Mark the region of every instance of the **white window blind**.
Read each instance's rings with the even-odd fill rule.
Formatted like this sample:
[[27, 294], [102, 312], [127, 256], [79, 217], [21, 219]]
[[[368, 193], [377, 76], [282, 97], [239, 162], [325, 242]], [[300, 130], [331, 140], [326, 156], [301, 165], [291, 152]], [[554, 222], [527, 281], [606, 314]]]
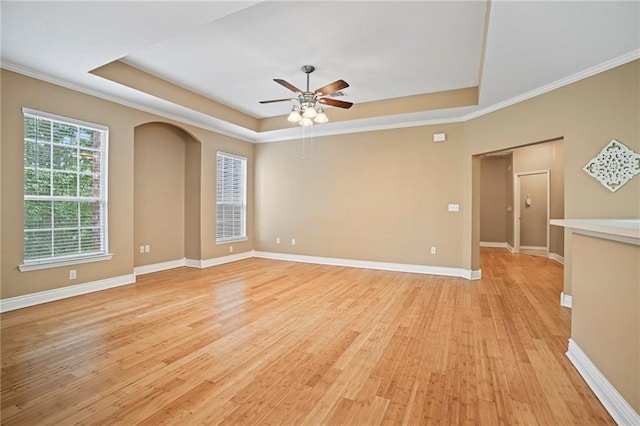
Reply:
[[26, 109], [22, 110], [24, 115], [24, 264], [28, 265], [68, 261], [106, 254], [108, 250], [107, 237], [107, 164], [106, 158], [108, 138], [108, 131], [106, 127]]
[[246, 188], [247, 160], [246, 158], [220, 152], [217, 152], [217, 171], [216, 194], [217, 201], [216, 242], [223, 242], [246, 239]]

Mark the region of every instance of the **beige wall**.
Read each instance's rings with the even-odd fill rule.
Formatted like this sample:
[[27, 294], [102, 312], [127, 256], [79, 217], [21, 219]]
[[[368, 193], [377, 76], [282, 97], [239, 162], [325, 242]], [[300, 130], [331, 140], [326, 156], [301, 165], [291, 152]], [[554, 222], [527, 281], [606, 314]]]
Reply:
[[[464, 157], [526, 145], [537, 142], [563, 138], [564, 188], [564, 217], [569, 218], [640, 218], [640, 179], [635, 178], [615, 193], [611, 193], [583, 171], [582, 167], [602, 149], [614, 137], [640, 153], [639, 116], [639, 91], [640, 61], [635, 61], [528, 100], [466, 122], [465, 133]], [[464, 255], [464, 265], [477, 266], [477, 247], [473, 229], [464, 232], [463, 248], [469, 248]], [[571, 256], [569, 250], [565, 250], [565, 292], [571, 295]], [[479, 190], [465, 198], [464, 203], [471, 203], [472, 195], [479, 196]], [[473, 210], [473, 217], [479, 217], [479, 208]], [[464, 171], [470, 180], [474, 173]], [[476, 223], [476, 219], [469, 218], [470, 225]], [[471, 167], [470, 160], [465, 166]]]
[[[448, 203], [460, 203], [463, 196], [462, 165], [462, 124], [450, 124], [352, 134], [314, 139], [313, 158], [302, 159], [302, 144], [301, 140], [256, 145], [256, 208], [257, 250], [362, 260], [451, 267], [462, 267], [462, 213], [447, 212]], [[434, 132], [446, 132], [448, 141], [442, 143], [431, 142]], [[437, 247], [437, 255], [428, 254], [431, 246]], [[291, 245], [291, 238], [296, 238], [296, 246]], [[276, 244], [276, 238], [281, 238], [281, 244]]]
[[[233, 245], [233, 253], [241, 253], [253, 250], [253, 171], [251, 167], [253, 159], [253, 145], [224, 136], [217, 135], [215, 144], [204, 141], [200, 143], [189, 134], [174, 125], [163, 123], [150, 123], [135, 128], [135, 151], [134, 174], [135, 179], [134, 214], [135, 241], [134, 245], [135, 267], [186, 258], [192, 260], [205, 260], [231, 254], [229, 247]], [[216, 200], [215, 188], [216, 174], [216, 157], [218, 150], [248, 158], [248, 188], [247, 241], [215, 244]], [[138, 246], [148, 244], [152, 247], [150, 253], [139, 254]]]
[[[134, 266], [141, 266], [184, 258], [185, 236], [185, 191], [186, 147], [188, 143], [197, 144], [191, 137], [181, 130], [173, 126], [161, 123], [149, 123], [136, 128], [134, 134]], [[140, 253], [138, 248], [145, 245], [150, 245], [150, 253]]]
[[[93, 281], [131, 274], [133, 267], [133, 129], [145, 115], [123, 107], [59, 87], [2, 70], [2, 172], [2, 197], [3, 201], [2, 234], [2, 276], [1, 297], [5, 298], [58, 288], [78, 283]], [[115, 256], [109, 261], [75, 265], [71, 268], [62, 267], [21, 273], [17, 268], [23, 261], [23, 149], [23, 120], [22, 107], [30, 108], [109, 126], [109, 249]], [[77, 280], [69, 281], [69, 269], [77, 269]]]
[[201, 167], [202, 160], [201, 153], [203, 144], [193, 141], [185, 143], [185, 192], [184, 215], [184, 233], [185, 237], [184, 254], [185, 258], [195, 260], [202, 259], [201, 252], [201, 241], [202, 239], [201, 230]]
[[509, 177], [507, 169], [508, 165], [508, 155], [496, 157], [495, 156], [481, 158], [480, 209], [480, 242], [488, 242], [505, 243], [507, 239], [507, 205], [510, 204], [507, 197], [507, 184]]
[[[477, 155], [546, 141], [564, 139], [564, 155], [557, 155], [564, 163], [565, 217], [638, 217], [640, 213], [640, 179], [636, 179], [613, 195], [582, 171], [582, 166], [614, 136], [638, 151], [638, 61], [636, 61], [537, 97], [460, 124], [448, 125], [457, 132], [447, 143], [454, 142], [462, 151], [450, 151], [451, 145], [439, 147], [430, 142], [430, 134], [442, 130], [442, 125], [316, 138], [316, 159], [302, 161], [302, 141], [290, 141], [257, 146], [256, 180], [260, 186], [257, 192], [256, 206], [258, 237], [255, 249], [301, 254], [478, 269], [480, 177]], [[451, 216], [436, 207], [456, 200], [460, 193], [462, 197], [460, 214]], [[384, 201], [400, 202], [401, 197], [405, 203], [401, 213], [390, 209]], [[424, 249], [435, 244], [442, 256], [424, 256]], [[552, 251], [562, 253], [562, 239], [554, 236]], [[408, 176], [415, 176], [413, 191], [407, 189]], [[424, 194], [434, 194], [429, 202], [420, 197]], [[565, 292], [570, 293], [570, 280], [565, 280]], [[401, 158], [408, 158], [405, 166], [397, 167]], [[558, 182], [563, 180], [560, 173], [551, 173]], [[292, 247], [289, 240], [297, 237], [298, 245]], [[278, 236], [284, 242], [279, 246], [274, 243]], [[553, 209], [551, 217], [563, 217]], [[450, 256], [461, 249], [461, 257]], [[412, 195], [408, 200], [397, 195]], [[378, 194], [377, 205], [373, 194]]]
[[[7, 71], [1, 70], [2, 114], [1, 144], [2, 148], [1, 181], [2, 214], [1, 233], [1, 278], [0, 295], [2, 299], [89, 282], [129, 276], [134, 272], [134, 130], [137, 126], [151, 122], [166, 122], [182, 128], [201, 144], [200, 205], [199, 217], [201, 231], [200, 254], [204, 260], [228, 254], [228, 245], [215, 245], [215, 185], [216, 151], [221, 150], [248, 157], [250, 174], [248, 184], [249, 213], [248, 217], [249, 241], [234, 245], [234, 253], [251, 250], [253, 242], [253, 181], [251, 173], [254, 148], [252, 144], [147, 113]], [[109, 248], [113, 255], [112, 260], [21, 273], [17, 268], [22, 262], [23, 192], [23, 123], [22, 106], [77, 119], [109, 126], [109, 210]], [[69, 280], [69, 269], [77, 269], [77, 280]], [[199, 220], [195, 213], [190, 219]]]
[[[479, 265], [479, 160], [472, 156], [553, 139], [564, 138], [565, 218], [596, 217], [640, 217], [640, 179], [636, 178], [615, 193], [610, 193], [581, 169], [613, 137], [640, 152], [638, 132], [638, 60], [532, 99], [462, 123], [316, 138], [316, 158], [302, 162], [300, 140], [255, 146], [175, 122], [201, 143], [200, 184], [200, 257], [206, 259], [229, 254], [229, 245], [215, 245], [215, 152], [221, 150], [249, 157], [249, 235], [253, 237], [253, 181], [261, 185], [256, 194], [258, 235], [257, 249], [325, 256], [477, 269]], [[165, 119], [9, 72], [2, 71], [2, 123], [2, 203], [5, 207], [2, 218], [3, 298], [72, 284], [65, 268], [57, 268], [44, 272], [19, 273], [15, 267], [22, 261], [22, 191], [11, 183], [22, 180], [22, 143], [22, 121], [21, 106], [25, 106], [110, 126], [110, 248], [116, 255], [112, 261], [78, 266], [78, 283], [131, 273], [133, 262], [133, 129], [141, 124]], [[571, 255], [565, 252], [565, 292], [570, 293]], [[431, 133], [447, 131], [449, 140], [441, 145], [431, 143]], [[234, 253], [249, 250], [255, 246], [251, 240], [234, 246]], [[446, 203], [460, 202], [461, 212], [453, 214], [446, 211]], [[260, 155], [253, 179], [253, 149]], [[438, 247], [438, 255], [425, 254], [431, 245]], [[298, 246], [284, 245], [294, 236], [298, 238]], [[274, 247], [276, 237], [282, 238], [283, 244]]]
[[573, 281], [572, 338], [624, 398], [638, 413], [640, 410], [640, 247], [573, 234]]
[[[235, 139], [221, 135], [214, 144], [202, 144], [201, 199], [201, 253], [202, 259], [209, 259], [231, 254], [228, 247], [233, 246], [233, 254], [250, 251], [254, 248], [255, 241], [254, 212], [254, 145], [249, 143], [240, 143]], [[248, 241], [219, 244], [215, 243], [216, 227], [216, 156], [218, 151], [247, 157], [247, 233]]]
[[[3, 197], [4, 192], [2, 167], [2, 154], [4, 143], [1, 142], [4, 140], [4, 132], [0, 132], [0, 300], [2, 297], [2, 284], [3, 280], [2, 275], [2, 270], [4, 267], [3, 258], [2, 254], [4, 250], [3, 235], [3, 230], [2, 226], [3, 222], [3, 213], [4, 195]], [[2, 99], [3, 93], [2, 85], [3, 74], [0, 70], [0, 100]], [[4, 118], [3, 111], [3, 102], [0, 102], [0, 123], [1, 125]]]

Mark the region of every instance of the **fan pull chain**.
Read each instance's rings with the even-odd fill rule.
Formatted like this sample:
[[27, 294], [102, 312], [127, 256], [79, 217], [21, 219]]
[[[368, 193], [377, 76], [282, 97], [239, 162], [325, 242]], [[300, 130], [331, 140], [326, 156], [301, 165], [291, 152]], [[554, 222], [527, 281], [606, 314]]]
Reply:
[[302, 159], [305, 160], [305, 127], [302, 127]]
[[[311, 125], [313, 126], [309, 126], [311, 134], [310, 138], [309, 149], [309, 154], [308, 158], [313, 160], [314, 156], [314, 127], [316, 126]], [[307, 159], [306, 154], [307, 154], [306, 143], [306, 129], [307, 129], [304, 125], [302, 128], [302, 158], [303, 160]]]

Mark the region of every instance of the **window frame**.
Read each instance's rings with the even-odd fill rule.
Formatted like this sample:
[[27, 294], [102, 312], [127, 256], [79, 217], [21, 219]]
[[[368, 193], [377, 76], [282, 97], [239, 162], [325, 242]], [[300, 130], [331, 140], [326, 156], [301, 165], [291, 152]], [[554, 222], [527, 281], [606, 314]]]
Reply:
[[[26, 234], [26, 217], [24, 211], [25, 202], [30, 201], [87, 202], [89, 198], [97, 198], [92, 202], [98, 202], [100, 209], [99, 225], [98, 229], [102, 237], [101, 249], [86, 254], [80, 253], [56, 255], [31, 259], [25, 259], [25, 246], [23, 241], [23, 263], [17, 267], [22, 272], [100, 261], [109, 260], [114, 256], [109, 252], [108, 229], [108, 154], [109, 130], [107, 126], [102, 125], [23, 107], [22, 112], [22, 119], [24, 124], [29, 116], [67, 125], [76, 126], [100, 132], [101, 136], [100, 147], [94, 152], [99, 152], [100, 157], [99, 161], [100, 169], [99, 179], [100, 183], [100, 195], [96, 197], [81, 197], [78, 192], [73, 196], [48, 195], [40, 195], [26, 194], [23, 189], [23, 238]], [[53, 148], [58, 145], [51, 140], [46, 143], [53, 153]], [[75, 172], [78, 180], [83, 175], [79, 169]], [[56, 229], [53, 223], [53, 212], [52, 214], [51, 233]], [[27, 135], [23, 133], [23, 145], [27, 139]], [[22, 170], [26, 173], [27, 167], [23, 163]], [[25, 184], [25, 173], [22, 180], [23, 188]], [[82, 230], [82, 226], [78, 224], [78, 231]], [[25, 144], [22, 151], [26, 153]], [[54, 171], [52, 163], [50, 171]], [[76, 149], [82, 149], [77, 144]], [[52, 179], [51, 183], [52, 189], [54, 184]], [[87, 148], [88, 152], [93, 150]]]
[[[248, 174], [248, 158], [243, 156], [221, 151], [217, 151], [216, 156], [216, 231], [215, 240], [216, 244], [224, 244], [248, 240], [247, 227], [247, 194], [248, 190], [247, 186]], [[242, 235], [238, 236], [224, 237], [220, 238], [218, 235], [218, 226], [220, 209], [217, 207], [221, 204], [230, 204], [218, 202], [218, 182], [220, 175], [219, 160], [222, 156], [230, 159], [242, 161], [243, 163], [243, 172], [242, 187], [243, 191], [241, 203], [240, 202], [242, 217]]]

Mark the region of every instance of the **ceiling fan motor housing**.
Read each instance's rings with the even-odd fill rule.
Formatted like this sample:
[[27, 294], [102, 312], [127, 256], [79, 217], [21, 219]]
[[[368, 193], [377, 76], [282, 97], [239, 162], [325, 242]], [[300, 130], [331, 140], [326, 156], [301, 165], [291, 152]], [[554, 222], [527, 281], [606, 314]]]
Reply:
[[304, 93], [298, 96], [298, 100], [301, 106], [314, 106], [317, 100], [317, 98], [315, 94], [311, 92], [304, 92]]
[[315, 69], [316, 68], [312, 65], [303, 65], [301, 68], [301, 70], [307, 74], [312, 73]]

